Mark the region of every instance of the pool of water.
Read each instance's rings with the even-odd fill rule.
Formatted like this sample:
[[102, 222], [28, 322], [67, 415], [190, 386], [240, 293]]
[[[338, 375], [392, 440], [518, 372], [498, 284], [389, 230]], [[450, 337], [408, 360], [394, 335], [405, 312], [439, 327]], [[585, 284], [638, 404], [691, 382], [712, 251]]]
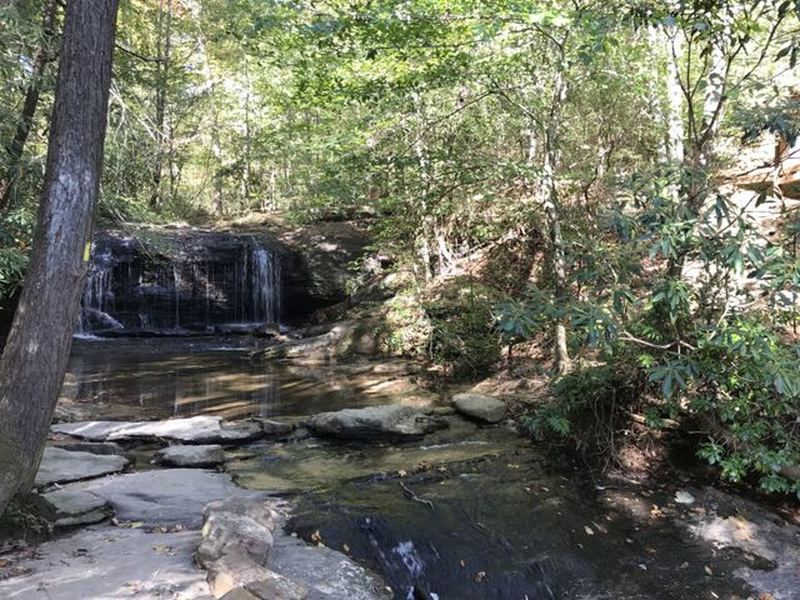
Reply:
[[201, 415], [218, 415], [231, 419], [261, 416], [306, 415], [329, 410], [395, 401], [399, 394], [412, 403], [416, 400], [405, 384], [408, 369], [399, 363], [364, 364], [342, 370], [324, 366], [302, 367], [251, 359], [250, 354], [256, 348], [251, 338], [227, 338], [159, 338], [75, 340], [61, 397], [60, 410], [73, 411], [75, 417], [87, 419], [160, 419]]

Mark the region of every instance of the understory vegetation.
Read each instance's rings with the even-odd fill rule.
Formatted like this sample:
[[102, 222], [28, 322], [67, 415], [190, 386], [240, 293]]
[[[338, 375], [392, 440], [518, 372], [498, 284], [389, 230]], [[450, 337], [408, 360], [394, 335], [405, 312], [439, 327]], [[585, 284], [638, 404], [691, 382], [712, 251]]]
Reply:
[[[386, 350], [435, 362], [451, 377], [475, 380], [531, 362], [552, 382], [551, 393], [525, 419], [533, 435], [585, 438], [592, 425], [614, 434], [639, 416], [649, 429], [684, 421], [702, 429], [704, 440], [696, 451], [728, 480], [754, 482], [770, 492], [800, 493], [800, 360], [797, 331], [799, 181], [791, 179], [796, 163], [800, 81], [795, 75], [800, 29], [800, 3], [793, 0], [594, 1], [408, 0], [289, 2], [254, 0], [123, 0], [120, 10], [98, 224], [126, 227], [147, 223], [211, 224], [255, 213], [273, 213], [297, 223], [328, 219], [351, 220], [371, 229], [376, 250], [391, 257], [394, 296], [382, 306]], [[0, 140], [6, 149], [0, 157], [0, 294], [7, 305], [23, 281], [43, 174], [62, 9], [53, 0], [20, 0], [0, 5]]]

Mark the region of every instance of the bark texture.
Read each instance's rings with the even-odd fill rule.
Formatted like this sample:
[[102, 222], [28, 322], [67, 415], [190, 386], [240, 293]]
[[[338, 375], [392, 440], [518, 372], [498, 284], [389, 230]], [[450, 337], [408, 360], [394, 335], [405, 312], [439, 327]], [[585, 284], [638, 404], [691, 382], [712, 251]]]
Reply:
[[[541, 183], [541, 204], [545, 214], [547, 231], [551, 247], [550, 259], [555, 291], [555, 301], [558, 309], [562, 310], [569, 300], [568, 295], [566, 252], [561, 230], [556, 179], [556, 172], [558, 161], [558, 144], [561, 126], [562, 108], [567, 98], [568, 84], [562, 66], [556, 75], [550, 113], [545, 135]], [[572, 362], [569, 355], [567, 329], [564, 316], [559, 316], [554, 323], [554, 347], [555, 367], [559, 375], [565, 375], [572, 370]]]
[[104, 141], [118, 0], [71, 0], [67, 5], [59, 71], [51, 125], [46, 173], [29, 271], [0, 366], [0, 513], [14, 495], [30, 488], [39, 464], [65, 371], [77, 317], [86, 270], [84, 251], [90, 240], [94, 210], [98, 193]]

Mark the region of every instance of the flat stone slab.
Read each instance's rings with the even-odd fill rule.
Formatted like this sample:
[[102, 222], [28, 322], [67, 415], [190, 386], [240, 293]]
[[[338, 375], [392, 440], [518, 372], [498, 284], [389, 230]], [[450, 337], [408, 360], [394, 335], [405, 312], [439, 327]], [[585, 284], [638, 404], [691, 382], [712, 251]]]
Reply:
[[42, 498], [53, 507], [56, 519], [54, 525], [58, 527], [68, 527], [72, 526], [96, 524], [110, 517], [113, 513], [113, 509], [107, 500], [87, 492], [68, 490], [59, 490], [42, 495]]
[[120, 520], [140, 522], [146, 525], [179, 524], [189, 527], [200, 527], [204, 508], [208, 503], [235, 495], [245, 497], [258, 494], [241, 489], [232, 482], [229, 475], [205, 470], [184, 468], [149, 471], [110, 477], [81, 484], [79, 489], [105, 499], [111, 504]]
[[100, 455], [124, 455], [125, 451], [120, 445], [114, 442], [92, 442], [76, 440], [56, 441], [50, 443], [51, 446], [61, 448], [66, 450], [88, 452]]
[[98, 442], [143, 439], [159, 439], [190, 444], [243, 443], [263, 437], [263, 431], [258, 423], [250, 422], [241, 422], [229, 423], [216, 416], [195, 416], [197, 417], [172, 419], [163, 421], [88, 421], [53, 425], [51, 431], [90, 441]]
[[212, 467], [220, 465], [225, 462], [225, 454], [222, 445], [178, 445], [168, 447], [158, 452], [154, 457], [154, 461], [160, 464], [170, 466], [192, 468]]
[[34, 486], [41, 487], [58, 483], [65, 483], [100, 477], [104, 475], [120, 472], [128, 466], [129, 462], [125, 457], [113, 455], [98, 455], [90, 452], [72, 451], [54, 447], [49, 447], [44, 450], [43, 458], [36, 476]]
[[140, 529], [129, 529], [106, 526], [94, 526], [80, 531], [71, 536], [45, 543], [37, 547], [36, 558], [25, 557], [18, 560], [13, 556], [3, 557], [18, 569], [31, 570], [26, 574], [0, 581], [0, 598], [7, 600], [118, 600], [129, 598], [140, 600], [212, 600], [204, 573], [193, 565], [192, 554], [199, 540], [199, 533], [195, 531], [183, 531], [175, 533], [147, 533]]
[[276, 535], [275, 542], [269, 556], [268, 567], [275, 572], [305, 587], [310, 592], [308, 597], [317, 600], [387, 600], [393, 596], [387, 592], [383, 581], [341, 553], [323, 546], [311, 546], [296, 538], [284, 534]]
[[504, 419], [506, 412], [506, 404], [502, 401], [496, 398], [486, 395], [470, 393], [455, 394], [452, 399], [457, 411], [473, 419], [490, 423], [498, 423]]
[[448, 426], [447, 421], [439, 417], [432, 416], [421, 410], [401, 405], [385, 405], [354, 409], [346, 409], [334, 412], [321, 413], [314, 416], [308, 421], [308, 426], [317, 434], [346, 439], [366, 440], [373, 439], [415, 439]]

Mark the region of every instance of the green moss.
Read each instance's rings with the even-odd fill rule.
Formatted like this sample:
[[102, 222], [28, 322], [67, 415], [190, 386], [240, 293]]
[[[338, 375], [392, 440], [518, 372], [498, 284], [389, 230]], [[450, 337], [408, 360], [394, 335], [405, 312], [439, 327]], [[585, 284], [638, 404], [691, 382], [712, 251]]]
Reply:
[[0, 539], [23, 539], [29, 541], [47, 539], [52, 533], [52, 524], [54, 520], [54, 515], [50, 506], [37, 494], [18, 495], [10, 502], [4, 513], [0, 517]]

